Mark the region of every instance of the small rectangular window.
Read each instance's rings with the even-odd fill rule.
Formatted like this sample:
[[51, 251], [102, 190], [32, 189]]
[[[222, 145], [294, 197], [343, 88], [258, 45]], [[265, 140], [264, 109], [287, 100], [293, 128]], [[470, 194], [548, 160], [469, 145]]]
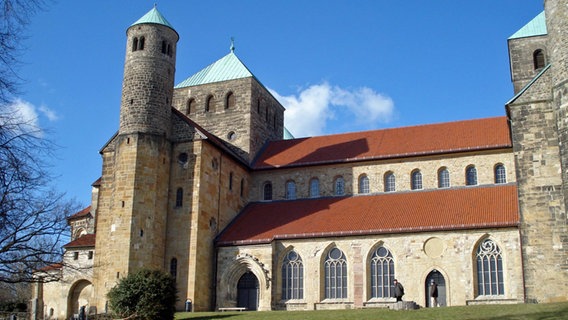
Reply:
[[79, 254], [79, 252], [74, 252], [73, 258], [74, 260], [78, 260]]
[[93, 259], [93, 251], [89, 251], [88, 254], [88, 258], [89, 260]]

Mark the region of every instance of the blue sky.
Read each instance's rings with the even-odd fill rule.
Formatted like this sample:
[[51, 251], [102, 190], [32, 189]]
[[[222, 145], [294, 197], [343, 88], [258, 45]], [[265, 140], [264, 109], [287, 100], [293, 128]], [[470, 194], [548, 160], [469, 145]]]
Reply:
[[101, 158], [98, 152], [118, 128], [120, 99], [127, 28], [152, 8], [154, 3], [180, 35], [177, 50], [176, 84], [228, 53], [232, 36], [235, 40], [236, 54], [258, 78], [286, 107], [286, 125], [296, 137], [451, 121], [505, 115], [504, 104], [512, 95], [506, 39], [543, 10], [542, 1], [499, 0], [495, 1], [459, 1], [305, 0], [126, 1], [61, 1], [34, 16], [28, 31], [20, 74], [24, 81], [21, 95], [16, 98], [18, 108], [38, 121], [38, 125], [48, 130], [46, 135], [60, 146], [52, 169], [56, 178], [53, 182], [58, 189], [87, 206], [90, 201], [90, 186], [101, 174]]

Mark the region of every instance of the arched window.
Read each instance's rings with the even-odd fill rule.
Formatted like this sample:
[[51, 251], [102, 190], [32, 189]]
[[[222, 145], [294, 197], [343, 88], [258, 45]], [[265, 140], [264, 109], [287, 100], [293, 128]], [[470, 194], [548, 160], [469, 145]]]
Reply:
[[164, 54], [168, 53], [167, 52], [167, 43], [166, 41], [162, 41], [162, 47], [161, 52]]
[[145, 37], [143, 36], [141, 37], [140, 38], [138, 44], [138, 50], [144, 50], [145, 41]]
[[335, 179], [334, 186], [334, 194], [338, 196], [344, 195], [345, 193], [345, 183], [343, 177], [340, 176]]
[[173, 56], [173, 53], [171, 48], [171, 44], [168, 43], [167, 46], [167, 55], [171, 57]]
[[263, 187], [263, 200], [272, 200], [272, 186], [271, 182], [266, 182]]
[[534, 69], [537, 70], [543, 68], [545, 65], [545, 57], [544, 52], [542, 49], [538, 49], [533, 52], [533, 57]]
[[477, 171], [475, 167], [476, 166], [471, 165], [466, 168], [466, 185], [468, 186], [477, 185]]
[[205, 109], [206, 112], [210, 112], [214, 111], [213, 108], [213, 101], [214, 103], [213, 96], [211, 95], [209, 95], [206, 100]]
[[230, 109], [235, 107], [235, 97], [233, 93], [234, 92], [229, 92], [226, 97], [225, 102], [225, 109]]
[[176, 258], [172, 258], [170, 262], [170, 274], [174, 280], [177, 278], [177, 260]]
[[414, 190], [418, 190], [423, 188], [422, 183], [422, 175], [420, 171], [421, 170], [415, 169], [411, 174], [411, 189]]
[[334, 248], [329, 251], [324, 264], [325, 272], [324, 274], [325, 278], [325, 299], [342, 299], [347, 298], [347, 262], [344, 254], [339, 248]]
[[477, 261], [477, 294], [480, 296], [487, 296], [504, 295], [503, 264], [501, 248], [491, 239], [486, 239], [481, 243], [477, 249], [476, 259]]
[[196, 102], [195, 104], [195, 99], [192, 98], [188, 100], [187, 105], [187, 112], [188, 114], [193, 113], [197, 110], [195, 110]]
[[314, 178], [310, 180], [310, 188], [309, 193], [310, 197], [314, 198], [315, 197], [319, 197], [320, 193], [319, 186], [319, 180], [316, 178]]
[[175, 206], [178, 207], [182, 207], [183, 205], [183, 190], [182, 188], [178, 188], [176, 192], [176, 197]]
[[495, 175], [495, 183], [498, 184], [502, 184], [507, 182], [506, 179], [506, 172], [505, 168], [503, 164], [497, 164], [494, 169]]
[[229, 190], [232, 190], [233, 188], [233, 172], [230, 172], [229, 177]]
[[394, 192], [396, 189], [396, 180], [395, 176], [393, 172], [386, 172], [384, 178], [384, 191], [387, 192]]
[[243, 197], [244, 197], [244, 187], [245, 181], [243, 177], [240, 182], [240, 196]]
[[384, 247], [380, 246], [374, 252], [370, 261], [371, 279], [371, 292], [372, 298], [386, 298], [392, 296], [391, 285], [395, 278], [394, 260], [390, 251]]
[[366, 194], [370, 192], [370, 189], [369, 180], [368, 176], [363, 174], [363, 175], [360, 176], [359, 181], [359, 193], [362, 194]]
[[286, 199], [293, 200], [291, 199], [296, 199], [296, 185], [294, 181], [290, 181], [286, 182]]
[[301, 258], [299, 254], [294, 251], [290, 251], [286, 256], [283, 262], [282, 269], [282, 299], [286, 300], [293, 299], [303, 299], [303, 263]]
[[138, 47], [138, 38], [136, 37], [134, 37], [132, 43], [132, 51], [137, 51]]
[[450, 178], [448, 169], [445, 167], [443, 167], [438, 170], [438, 187], [441, 188], [449, 188], [450, 186]]

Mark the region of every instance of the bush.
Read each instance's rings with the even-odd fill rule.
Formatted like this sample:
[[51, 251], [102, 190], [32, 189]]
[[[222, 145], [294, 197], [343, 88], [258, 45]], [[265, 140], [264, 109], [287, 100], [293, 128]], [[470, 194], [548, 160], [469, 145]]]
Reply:
[[128, 274], [128, 276], [119, 280], [118, 284], [110, 290], [107, 296], [109, 300], [109, 306], [115, 316], [121, 318], [125, 318], [141, 320], [159, 319], [164, 320], [170, 320], [174, 318], [175, 309], [175, 305], [177, 298], [177, 290], [175, 286], [175, 281], [169, 274], [156, 270], [143, 269], [137, 272]]

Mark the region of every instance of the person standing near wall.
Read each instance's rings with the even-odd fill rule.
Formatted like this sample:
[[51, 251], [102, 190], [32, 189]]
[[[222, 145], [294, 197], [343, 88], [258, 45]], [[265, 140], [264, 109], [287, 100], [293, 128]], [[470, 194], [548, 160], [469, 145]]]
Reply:
[[430, 296], [431, 302], [430, 307], [438, 307], [438, 289], [437, 285], [434, 280], [431, 280], [430, 289]]
[[398, 301], [402, 301], [402, 298], [404, 294], [404, 288], [401, 283], [396, 280], [398, 279], [394, 279], [394, 295], [396, 299], [397, 303]]

